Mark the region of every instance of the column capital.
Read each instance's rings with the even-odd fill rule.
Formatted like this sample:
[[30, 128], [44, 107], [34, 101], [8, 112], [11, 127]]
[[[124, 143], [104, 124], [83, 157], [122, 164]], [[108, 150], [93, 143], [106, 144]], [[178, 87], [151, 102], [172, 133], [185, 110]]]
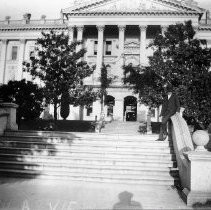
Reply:
[[105, 25], [98, 25], [96, 26], [98, 30], [99, 31], [104, 31], [105, 27]]
[[78, 26], [76, 26], [77, 30], [78, 31], [83, 32], [84, 28], [84, 26], [82, 25]]
[[161, 25], [161, 28], [164, 30], [168, 30], [166, 29], [170, 26], [168, 25]]
[[126, 29], [126, 25], [118, 25], [119, 31], [125, 31]]
[[140, 31], [146, 31], [147, 27], [147, 25], [139, 25]]

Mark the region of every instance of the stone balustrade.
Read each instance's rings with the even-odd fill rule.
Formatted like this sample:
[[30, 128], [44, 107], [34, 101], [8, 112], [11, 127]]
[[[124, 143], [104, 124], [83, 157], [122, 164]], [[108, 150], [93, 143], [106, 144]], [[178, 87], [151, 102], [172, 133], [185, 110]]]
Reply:
[[203, 204], [211, 200], [211, 178], [210, 180], [211, 172], [211, 152], [207, 151], [204, 147], [209, 141], [209, 134], [205, 131], [196, 131], [193, 135], [193, 142], [187, 124], [183, 118], [179, 114], [175, 114], [175, 115], [171, 117], [172, 121], [172, 138], [178, 166], [179, 170], [180, 179], [183, 190], [182, 195], [188, 206], [192, 206], [195, 204]]

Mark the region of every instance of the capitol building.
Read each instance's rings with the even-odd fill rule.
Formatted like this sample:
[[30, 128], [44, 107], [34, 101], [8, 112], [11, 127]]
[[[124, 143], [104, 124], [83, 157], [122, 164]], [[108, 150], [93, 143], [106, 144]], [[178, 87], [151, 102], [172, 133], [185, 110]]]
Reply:
[[[206, 40], [207, 46], [211, 48], [211, 19], [208, 10], [201, 8], [194, 0], [86, 0], [82, 1], [77, 0], [69, 8], [61, 9], [61, 19], [50, 20], [44, 15], [38, 20], [33, 19], [33, 14], [25, 14], [21, 20], [14, 20], [10, 17], [6, 15], [5, 19], [0, 21], [0, 84], [5, 84], [10, 80], [19, 80], [23, 79], [32, 80], [29, 74], [22, 71], [22, 62], [30, 59], [34, 54], [35, 45], [37, 38], [41, 36], [42, 31], [46, 32], [51, 30], [62, 31], [66, 31], [69, 35], [70, 41], [79, 40], [83, 40], [83, 46], [87, 51], [83, 59], [91, 66], [96, 65], [96, 69], [93, 75], [85, 80], [85, 84], [93, 86], [95, 88], [99, 88], [99, 77], [101, 69], [103, 63], [109, 65], [108, 72], [117, 77], [108, 89], [108, 103], [104, 106], [105, 117], [112, 115], [114, 119], [119, 121], [128, 120], [141, 121], [147, 119], [147, 108], [138, 102], [138, 97], [127, 87], [123, 85], [122, 80], [124, 73], [122, 67], [124, 64], [143, 65], [148, 65], [148, 56], [152, 55], [153, 50], [147, 47], [157, 33], [164, 33], [169, 25], [191, 20], [196, 32], [196, 37], [202, 40]], [[97, 117], [99, 119], [101, 108], [100, 102], [98, 99], [90, 108], [80, 107], [71, 107], [70, 111], [69, 120], [93, 120]], [[153, 110], [152, 115], [152, 120], [157, 121], [159, 110]], [[134, 114], [130, 119], [125, 117], [126, 112], [130, 112]]]

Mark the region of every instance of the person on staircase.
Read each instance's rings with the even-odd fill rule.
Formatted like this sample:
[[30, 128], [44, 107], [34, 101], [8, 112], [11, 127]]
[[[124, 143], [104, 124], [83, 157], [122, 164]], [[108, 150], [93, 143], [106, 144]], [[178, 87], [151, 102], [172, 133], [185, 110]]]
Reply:
[[159, 139], [158, 137], [157, 141], [164, 141], [168, 135], [167, 128], [167, 124], [170, 120], [171, 116], [173, 116], [177, 111], [179, 114], [180, 110], [180, 103], [177, 95], [173, 92], [173, 88], [171, 84], [168, 84], [166, 87], [166, 94], [167, 94], [164, 98], [164, 100], [162, 106], [160, 117], [162, 117], [161, 125], [160, 130]]

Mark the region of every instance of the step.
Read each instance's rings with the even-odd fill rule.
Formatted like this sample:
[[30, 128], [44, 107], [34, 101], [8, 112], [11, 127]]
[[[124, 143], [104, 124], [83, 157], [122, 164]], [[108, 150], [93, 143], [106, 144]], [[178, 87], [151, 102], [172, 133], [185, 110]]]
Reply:
[[136, 154], [137, 153], [149, 152], [160, 153], [165, 153], [170, 154], [174, 153], [173, 149], [169, 148], [170, 147], [160, 145], [158, 146], [151, 145], [150, 147], [147, 145], [139, 145], [138, 147], [132, 146], [127, 146], [119, 144], [117, 145], [112, 145], [98, 144], [100, 145], [93, 144], [93, 145], [81, 143], [75, 143], [75, 142], [71, 144], [67, 143], [63, 144], [50, 144], [43, 142], [29, 142], [23, 141], [25, 142], [19, 141], [2, 141], [4, 142], [0, 142], [0, 148], [13, 148], [11, 147], [17, 148], [38, 149], [36, 148], [45, 149], [54, 149], [58, 150], [67, 151], [71, 150], [72, 151], [76, 150], [77, 151], [94, 151], [113, 152], [132, 153]]
[[95, 145], [106, 146], [106, 145], [114, 147], [114, 146], [129, 147], [154, 147], [159, 148], [168, 147], [173, 148], [173, 146], [172, 142], [166, 141], [145, 140], [112, 140], [100, 139], [102, 140], [96, 139], [78, 139], [70, 140], [65, 138], [51, 137], [47, 138], [39, 137], [31, 137], [27, 136], [23, 137], [18, 137], [10, 136], [12, 137], [6, 136], [8, 137], [2, 136], [4, 137], [1, 137], [0, 145], [6, 144], [4, 143], [7, 142], [21, 142], [41, 144], [60, 144], [58, 145], [65, 144], [72, 144]]
[[150, 135], [140, 135], [122, 134], [109, 134], [87, 133], [67, 132], [49, 131], [6, 131], [5, 134], [5, 136], [16, 136], [14, 137], [21, 136], [33, 136], [52, 137], [63, 137], [71, 139], [78, 138], [82, 138], [101, 139], [113, 139], [111, 140], [118, 139], [126, 139], [131, 140], [129, 139], [137, 140], [146, 139], [150, 139], [152, 140], [158, 138], [158, 137], [157, 133], [155, 136], [154, 134]]
[[61, 173], [49, 171], [44, 172], [40, 173], [39, 171], [27, 170], [4, 169], [0, 169], [0, 176], [7, 176], [7, 177], [11, 176], [26, 178], [35, 178], [48, 179], [73, 180], [78, 181], [99, 182], [120, 183], [129, 184], [144, 185], [142, 184], [153, 185], [168, 185], [166, 186], [173, 185], [179, 182], [179, 178], [174, 178], [170, 176], [162, 176], [160, 177], [151, 175], [149, 176], [145, 176], [128, 175], [122, 176], [117, 174], [113, 175], [107, 174], [99, 174], [91, 173], [93, 174], [81, 173], [82, 174], [74, 173], [69, 173], [65, 172]]
[[96, 139], [79, 139], [77, 138], [73, 140], [72, 139], [70, 140], [66, 138], [52, 137], [46, 138], [34, 136], [25, 136], [21, 137], [9, 136], [3, 136], [2, 138], [1, 136], [1, 141], [0, 143], [2, 144], [5, 142], [18, 142], [37, 143], [60, 144], [70, 144], [74, 143], [88, 145], [104, 145], [117, 146], [119, 145], [127, 147], [128, 146], [132, 146], [136, 147], [139, 146], [145, 146], [152, 147], [150, 146], [163, 147], [171, 147], [174, 145], [173, 144], [167, 141], [161, 142], [163, 141], [147, 140], [137, 140], [139, 141], [133, 140], [123, 140], [125, 141], [119, 140], [112, 140], [100, 139], [102, 140]]
[[0, 161], [0, 168], [3, 169], [8, 169], [27, 170], [31, 170], [40, 172], [44, 173], [48, 171], [63, 173], [65, 172], [72, 173], [77, 173], [82, 174], [80, 173], [93, 174], [114, 175], [116, 174], [124, 176], [130, 176], [128, 175], [135, 176], [140, 176], [144, 175], [149, 176], [153, 175], [154, 176], [167, 176], [171, 175], [173, 177], [178, 177], [178, 170], [174, 169], [162, 168], [145, 168], [147, 167], [141, 168], [124, 167], [108, 166], [102, 166], [98, 168], [91, 165], [89, 166], [81, 165], [79, 166], [75, 165], [71, 165], [63, 163], [52, 164], [48, 164], [32, 163], [28, 162], [8, 161]]
[[10, 153], [17, 154], [28, 155], [26, 154], [41, 155], [62, 156], [76, 156], [80, 155], [81, 157], [84, 156], [99, 157], [103, 158], [106, 157], [110, 157], [108, 156], [115, 158], [115, 157], [124, 158], [140, 158], [138, 157], [146, 158], [159, 159], [163, 159], [165, 158], [169, 160], [175, 160], [175, 154], [159, 153], [150, 152], [152, 153], [147, 152], [136, 153], [130, 152], [132, 153], [126, 153], [118, 151], [87, 151], [89, 150], [81, 151], [75, 150], [70, 148], [65, 150], [57, 150], [56, 148], [46, 149], [34, 148], [36, 149], [26, 148], [16, 148], [4, 147], [0, 147], [0, 154]]
[[41, 156], [30, 155], [26, 155], [6, 154], [0, 154], [0, 159], [6, 161], [17, 161], [39, 163], [55, 163], [59, 162], [63, 163], [74, 164], [96, 165], [100, 166], [105, 165], [124, 166], [141, 167], [149, 166], [154, 167], [162, 167], [160, 166], [167, 168], [172, 167], [176, 167], [176, 161], [167, 160], [149, 159], [132, 159], [112, 158], [103, 158], [83, 157], [69, 157], [49, 156], [45, 156], [39, 155]]
[[139, 171], [147, 170], [148, 171], [163, 171], [161, 172], [177, 171], [177, 168], [168, 166], [163, 164], [158, 165], [149, 165], [151, 164], [143, 165], [145, 164], [139, 165], [129, 165], [111, 164], [113, 163], [108, 164], [104, 162], [100, 163], [92, 164], [90, 162], [86, 165], [83, 161], [78, 163], [73, 161], [60, 161], [56, 160], [52, 161], [43, 161], [45, 160], [33, 161], [34, 160], [21, 161], [17, 159], [2, 159], [1, 158], [0, 163], [2, 166], [6, 166], [12, 164], [20, 165], [45, 166], [57, 167], [76, 168], [84, 168], [99, 169], [120, 170]]

